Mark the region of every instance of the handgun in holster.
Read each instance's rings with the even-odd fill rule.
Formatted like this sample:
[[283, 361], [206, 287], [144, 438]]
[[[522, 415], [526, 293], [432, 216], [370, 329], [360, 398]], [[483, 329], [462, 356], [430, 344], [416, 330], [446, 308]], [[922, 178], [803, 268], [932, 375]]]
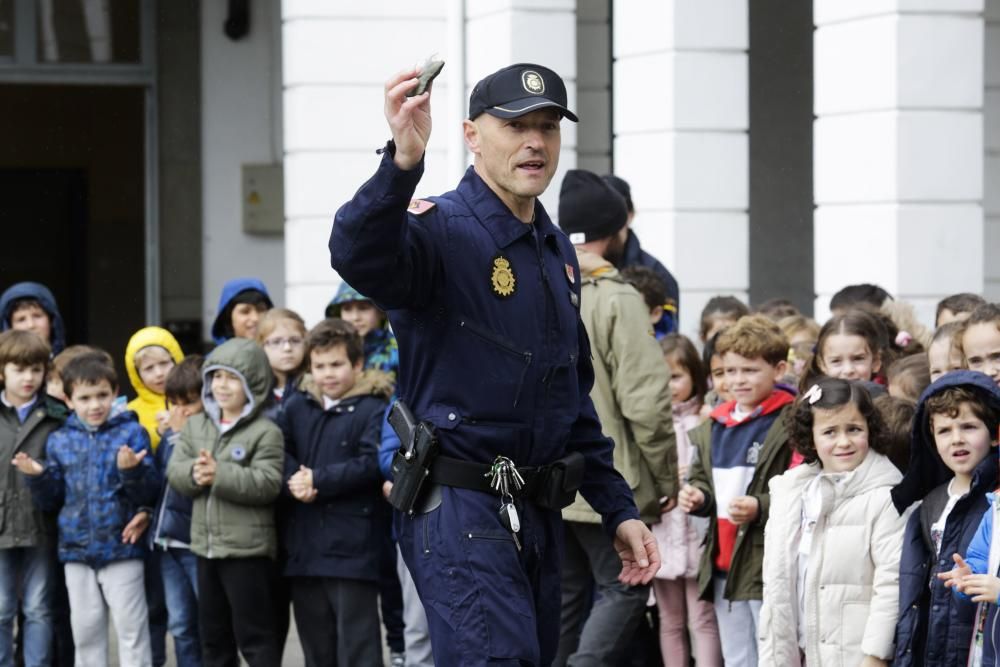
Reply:
[[424, 491], [430, 486], [429, 479], [432, 464], [439, 451], [439, 447], [435, 427], [426, 421], [418, 421], [403, 401], [398, 400], [393, 403], [387, 419], [402, 443], [392, 462], [393, 485], [388, 500], [392, 506], [402, 512], [412, 515]]

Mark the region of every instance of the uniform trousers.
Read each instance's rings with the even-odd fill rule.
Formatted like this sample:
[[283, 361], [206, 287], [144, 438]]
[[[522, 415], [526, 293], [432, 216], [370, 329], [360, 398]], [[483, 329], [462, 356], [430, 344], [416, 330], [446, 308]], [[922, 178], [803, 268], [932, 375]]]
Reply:
[[518, 501], [521, 529], [518, 537], [520, 548], [499, 520], [499, 498], [486, 493], [444, 486], [441, 490], [441, 503], [434, 509], [411, 517], [395, 513], [399, 548], [412, 575], [427, 616], [436, 667], [549, 666], [555, 655], [559, 632], [559, 569], [561, 560], [562, 524], [560, 514]]

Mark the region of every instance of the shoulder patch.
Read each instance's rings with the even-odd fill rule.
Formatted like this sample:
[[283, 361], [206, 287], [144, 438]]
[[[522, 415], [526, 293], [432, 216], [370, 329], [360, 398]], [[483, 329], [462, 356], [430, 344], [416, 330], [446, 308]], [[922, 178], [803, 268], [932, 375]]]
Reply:
[[420, 216], [425, 214], [431, 210], [436, 206], [436, 203], [420, 199], [413, 199], [410, 203], [407, 209], [409, 213]]

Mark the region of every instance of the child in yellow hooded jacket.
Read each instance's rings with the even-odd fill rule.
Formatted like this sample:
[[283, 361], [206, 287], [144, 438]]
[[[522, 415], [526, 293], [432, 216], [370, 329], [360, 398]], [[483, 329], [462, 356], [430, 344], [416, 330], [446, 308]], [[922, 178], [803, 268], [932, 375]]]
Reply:
[[157, 448], [161, 437], [159, 415], [167, 410], [165, 391], [166, 378], [170, 370], [183, 359], [184, 355], [177, 341], [169, 331], [160, 327], [150, 326], [138, 330], [130, 339], [125, 351], [125, 364], [129, 379], [137, 394], [136, 398], [129, 402], [127, 407], [137, 413], [140, 422], [148, 432], [153, 450]]

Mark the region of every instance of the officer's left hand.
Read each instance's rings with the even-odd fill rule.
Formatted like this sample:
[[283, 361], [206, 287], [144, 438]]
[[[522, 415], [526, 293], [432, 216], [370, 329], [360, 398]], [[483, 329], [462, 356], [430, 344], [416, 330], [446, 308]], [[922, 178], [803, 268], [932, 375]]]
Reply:
[[623, 522], [617, 527], [614, 543], [615, 549], [622, 561], [623, 566], [618, 580], [628, 585], [648, 584], [659, 569], [661, 564], [656, 540], [647, 526], [639, 520], [631, 519]]

